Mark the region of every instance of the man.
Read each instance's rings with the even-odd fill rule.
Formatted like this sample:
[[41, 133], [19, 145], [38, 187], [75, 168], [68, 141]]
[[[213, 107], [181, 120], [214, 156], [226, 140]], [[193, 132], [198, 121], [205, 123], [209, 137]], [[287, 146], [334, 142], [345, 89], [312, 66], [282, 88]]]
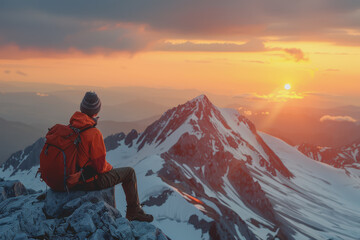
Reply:
[[[83, 190], [87, 191], [105, 189], [121, 183], [126, 196], [127, 208], [126, 217], [129, 221], [134, 220], [150, 222], [153, 221], [153, 216], [144, 212], [141, 207], [139, 201], [136, 176], [134, 169], [130, 167], [118, 168], [113, 168], [106, 160], [106, 151], [103, 137], [100, 131], [94, 127], [97, 123], [97, 114], [99, 113], [102, 103], [95, 92], [86, 92], [80, 106], [81, 112], [75, 112], [70, 120], [70, 125], [73, 127], [81, 130], [90, 127], [89, 129], [81, 133], [81, 143], [78, 150], [78, 165], [81, 166], [82, 176], [82, 181], [71, 189], [74, 190]], [[71, 182], [71, 178], [66, 181]]]

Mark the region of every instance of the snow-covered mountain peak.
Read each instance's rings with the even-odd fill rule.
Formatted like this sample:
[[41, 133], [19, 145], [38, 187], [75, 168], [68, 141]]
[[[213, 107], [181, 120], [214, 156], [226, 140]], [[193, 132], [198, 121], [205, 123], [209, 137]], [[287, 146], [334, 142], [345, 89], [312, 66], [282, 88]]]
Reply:
[[203, 105], [214, 106], [207, 96], [205, 94], [201, 94], [203, 95], [200, 95], [192, 99], [185, 103], [185, 105], [187, 104], [191, 104], [195, 103]]
[[[205, 135], [210, 134], [215, 137], [226, 138], [225, 135], [229, 135], [232, 130], [227, 121], [240, 125], [239, 121], [249, 121], [234, 111], [229, 111], [230, 109], [223, 110], [218, 108], [208, 99], [206, 95], [201, 95], [167, 111], [159, 119], [149, 126], [137, 140], [138, 146], [138, 150], [140, 150], [146, 145], [150, 145], [159, 146], [166, 138], [168, 147], [170, 147], [177, 142], [184, 133], [194, 135], [199, 139]], [[230, 119], [226, 120], [224, 114], [223, 113]], [[251, 131], [256, 132], [255, 127]], [[169, 138], [174, 135], [173, 139]]]
[[187, 101], [189, 102], [198, 101], [205, 101], [210, 102], [208, 98], [205, 94], [202, 94], [196, 97], [191, 100]]
[[[203, 131], [207, 131], [206, 128], [212, 124], [210, 119], [214, 116], [229, 128], [225, 122], [218, 109], [210, 101], [205, 95], [201, 95], [193, 99], [166, 111], [159, 119], [149, 126], [146, 129], [136, 142], [139, 144], [139, 150], [143, 148], [147, 144], [154, 144], [157, 146], [161, 144], [166, 139], [172, 135], [176, 136], [172, 141], [174, 145], [179, 138], [179, 137], [186, 132], [201, 137]], [[198, 123], [202, 122], [202, 124]]]
[[[229, 154], [228, 158], [222, 157], [221, 160], [225, 164], [231, 157], [259, 168], [265, 168], [270, 174], [275, 175], [277, 171], [290, 178], [292, 175], [281, 162], [279, 158], [270, 149], [257, 133], [255, 126], [245, 117], [241, 115], [234, 109], [221, 109], [212, 104], [208, 98], [203, 94], [191, 100], [171, 109], [164, 113], [161, 118], [149, 126], [137, 140], [138, 150], [147, 147], [152, 149], [157, 148], [162, 150], [158, 154], [179, 152], [179, 148], [183, 154], [189, 152], [193, 146], [202, 153], [198, 160], [192, 160], [192, 164], [200, 166], [204, 166], [205, 159], [210, 159], [214, 161], [213, 157], [217, 154]], [[222, 175], [226, 174], [226, 169], [223, 169]]]

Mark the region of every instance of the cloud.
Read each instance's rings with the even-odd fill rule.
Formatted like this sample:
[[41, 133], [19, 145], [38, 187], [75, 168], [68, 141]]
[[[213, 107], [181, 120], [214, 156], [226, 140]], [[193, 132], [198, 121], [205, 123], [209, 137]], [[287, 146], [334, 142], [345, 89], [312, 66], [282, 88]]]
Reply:
[[262, 96], [255, 93], [245, 93], [235, 96], [234, 97], [234, 98], [238, 98], [252, 100], [264, 100], [266, 99]]
[[352, 122], [354, 123], [358, 121], [350, 116], [337, 116], [325, 115], [320, 118], [320, 122], [330, 121], [343, 122]]
[[19, 71], [16, 71], [17, 74], [23, 76], [27, 76], [27, 74], [23, 72], [18, 70]]
[[288, 100], [295, 99], [302, 99], [306, 96], [304, 94], [291, 91], [283, 90], [281, 90], [274, 93], [273, 93], [262, 95], [255, 93], [246, 93], [239, 95], [238, 95], [233, 98], [240, 98], [245, 99], [258, 101], [277, 102], [287, 102]]
[[244, 114], [250, 116], [252, 115], [252, 111], [250, 110], [246, 110], [245, 109]]
[[[239, 44], [240, 43], [227, 42], [215, 43], [187, 41], [183, 42], [171, 41], [167, 41], [159, 43], [153, 48], [153, 50], [164, 51], [170, 51], [205, 52], [263, 52], [278, 51], [282, 51], [288, 54], [291, 58], [293, 60], [297, 62], [302, 61], [306, 61], [308, 60], [302, 50], [297, 48], [283, 48], [275, 47], [277, 48], [266, 47], [263, 40], [257, 39], [253, 39], [245, 43]], [[266, 62], [260, 61], [245, 61], [247, 62], [264, 64]]]
[[307, 96], [314, 96], [328, 98], [336, 98], [343, 97], [345, 96], [328, 93], [320, 92], [304, 92], [303, 94]]
[[231, 43], [199, 43], [188, 41], [182, 43], [164, 42], [155, 47], [155, 50], [164, 51], [192, 51], [215, 52], [253, 52], [266, 51], [264, 43], [260, 40], [253, 40], [243, 44]]
[[243, 60], [243, 62], [253, 63], [264, 64], [267, 62], [256, 60]]
[[305, 57], [303, 51], [301, 49], [295, 48], [286, 48], [282, 50], [288, 54], [293, 57], [296, 62], [303, 61], [308, 61], [308, 58]]
[[147, 48], [154, 42], [159, 40], [158, 34], [147, 28], [146, 24], [126, 22], [112, 22], [99, 20], [95, 15], [93, 19], [82, 19], [76, 16], [70, 16], [46, 12], [42, 12], [35, 9], [29, 10], [13, 9], [13, 12], [4, 12], [0, 10], [0, 32], [2, 33], [0, 39], [0, 46], [17, 48], [22, 51], [69, 52], [76, 50], [85, 53], [94, 53], [101, 52], [106, 54], [111, 51], [122, 51], [131, 53], [141, 51]]
[[314, 54], [323, 55], [349, 55], [349, 53], [340, 52], [336, 53], [330, 52], [314, 52]]
[[44, 93], [37, 92], [36, 95], [40, 97], [45, 97], [50, 96], [48, 94]]
[[[22, 49], [61, 50], [76, 49], [83, 52], [106, 51], [107, 50], [133, 52], [142, 51], [165, 39], [198, 39], [235, 42], [253, 39], [263, 39], [269, 36], [276, 40], [287, 41], [310, 41], [329, 42], [342, 45], [360, 46], [360, 2], [356, 0], [305, 0], [296, 2], [285, 0], [261, 1], [230, 0], [225, 2], [214, 0], [206, 0], [192, 1], [188, 0], [176, 1], [159, 0], [155, 1], [142, 0], [136, 1], [111, 1], [105, 0], [100, 2], [93, 0], [65, 1], [39, 1], [35, 4], [26, 0], [2, 2], [0, 10], [0, 29], [1, 35], [0, 42], [1, 46], [15, 45]], [[231, 47], [243, 51], [252, 47], [230, 45], [204, 45], [196, 47], [208, 49], [218, 49], [225, 51]], [[288, 53], [297, 61], [305, 60], [304, 56], [298, 51], [289, 48]], [[188, 43], [189, 48], [195, 47]], [[163, 47], [173, 48], [173, 45]]]
[[[28, 75], [24, 72], [17, 70], [15, 73], [22, 76], [26, 76]], [[10, 70], [4, 70], [4, 73], [7, 74], [11, 74], [12, 71]]]

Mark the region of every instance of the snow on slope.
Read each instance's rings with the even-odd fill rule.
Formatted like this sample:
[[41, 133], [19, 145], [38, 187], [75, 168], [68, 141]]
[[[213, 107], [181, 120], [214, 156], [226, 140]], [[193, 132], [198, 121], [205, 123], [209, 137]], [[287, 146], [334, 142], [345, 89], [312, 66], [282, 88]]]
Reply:
[[[246, 119], [228, 109], [218, 109], [204, 96], [200, 96], [192, 100], [168, 111], [157, 121], [148, 127], [138, 139], [132, 148], [140, 150], [129, 159], [128, 148], [120, 147], [108, 153], [107, 158], [116, 166], [133, 166], [138, 174], [142, 177], [140, 167], [144, 163], [150, 162], [153, 157], [163, 164], [159, 168], [151, 170], [160, 183], [158, 187], [151, 185], [150, 187], [153, 197], [158, 191], [160, 195], [167, 191], [173, 189], [183, 199], [188, 200], [180, 204], [175, 204], [180, 211], [185, 213], [186, 218], [180, 219], [173, 217], [178, 214], [171, 211], [165, 206], [172, 201], [176, 203], [177, 199], [173, 199], [173, 194], [162, 204], [160, 209], [166, 209], [166, 221], [183, 221], [185, 225], [192, 227], [190, 218], [194, 215], [198, 216], [198, 221], [206, 220], [208, 226], [218, 218], [228, 218], [229, 213], [239, 216], [233, 223], [233, 230], [225, 231], [236, 231], [232, 238], [244, 238], [244, 234], [249, 238], [251, 230], [235, 221], [246, 221], [246, 223], [260, 239], [276, 234], [277, 228], [272, 222], [266, 219], [259, 210], [248, 208], [252, 201], [251, 197], [246, 197], [249, 202], [245, 203], [239, 192], [239, 186], [234, 187], [234, 169], [226, 165], [227, 160], [240, 163], [249, 160], [260, 169], [265, 171], [265, 166], [271, 166], [273, 171], [267, 173], [276, 175], [275, 171], [287, 172], [286, 169], [276, 168], [271, 165], [278, 160], [268, 154], [269, 150], [264, 150], [264, 144], [258, 141], [259, 136], [255, 136], [254, 127], [250, 127]], [[185, 149], [191, 141], [208, 142], [213, 144], [197, 144], [199, 157], [190, 156], [193, 149]], [[220, 171], [218, 176], [219, 180], [211, 180], [214, 184], [209, 183], [209, 178], [216, 177], [210, 173], [214, 162], [217, 166], [221, 164], [224, 171]], [[185, 163], [178, 159], [177, 153], [173, 151], [174, 147], [184, 148], [179, 152], [185, 154]], [[254, 191], [253, 196], [261, 194], [261, 190], [253, 189], [251, 183], [245, 188]], [[259, 202], [257, 206], [272, 207], [267, 205], [264, 197], [263, 202]], [[175, 170], [174, 174], [158, 173], [165, 168], [166, 172]], [[202, 203], [198, 204], [191, 202], [194, 197]], [[156, 180], [149, 181], [144, 174], [144, 182], [158, 182]], [[203, 232], [207, 234], [210, 230], [203, 226]], [[148, 199], [144, 191], [143, 201]], [[188, 212], [187, 205], [191, 208], [193, 213]], [[121, 159], [122, 163], [118, 163], [115, 159]], [[261, 165], [260, 161], [268, 162]], [[150, 165], [144, 169], [151, 169]], [[200, 185], [200, 189], [195, 188]], [[170, 232], [165, 232], [171, 236]], [[229, 179], [229, 170], [231, 174]], [[172, 175], [181, 175], [176, 177]], [[230, 156], [227, 152], [231, 152]]]
[[256, 176], [259, 180], [261, 185], [274, 204], [276, 211], [282, 215], [292, 226], [297, 231], [298, 237], [295, 239], [307, 239], [310, 237], [317, 239], [357, 239], [360, 235], [360, 194], [358, 182], [354, 178], [345, 174], [344, 170], [334, 168], [328, 165], [318, 162], [306, 157], [295, 148], [287, 144], [281, 140], [264, 133], [260, 134], [265, 141], [275, 152], [280, 158], [285, 165], [295, 176], [291, 181], [285, 180], [278, 182], [275, 179], [264, 176]]
[[18, 180], [23, 183], [28, 189], [32, 189], [37, 191], [42, 190], [46, 190], [47, 188], [45, 183], [40, 181], [40, 177], [35, 178], [36, 172], [38, 171], [39, 165], [37, 165], [28, 170], [22, 171], [18, 171], [15, 175], [11, 175], [13, 171], [9, 171], [1, 172], [0, 177], [5, 179], [8, 180]]
[[[149, 201], [150, 197], [157, 198], [165, 192], [171, 192], [163, 199], [158, 199], [151, 204], [146, 204], [144, 209], [155, 216], [154, 226], [161, 226], [165, 234], [174, 240], [189, 239], [210, 239], [208, 232], [202, 232], [202, 228], [195, 228], [194, 225], [189, 223], [190, 216], [196, 215], [199, 221], [205, 221], [209, 222], [214, 221], [206, 215], [206, 210], [202, 206], [204, 205], [221, 214], [221, 212], [213, 202], [202, 199], [203, 205], [198, 205], [190, 203], [187, 199], [188, 195], [162, 180], [156, 173], [163, 167], [164, 159], [157, 155], [151, 155], [144, 157], [139, 151], [139, 154], [131, 154], [135, 148], [129, 148], [123, 144], [115, 150], [108, 152], [107, 157], [108, 161], [115, 167], [122, 167], [131, 166], [136, 170], [138, 181], [139, 197], [141, 202]], [[243, 203], [234, 189], [227, 179], [224, 188], [226, 193], [220, 193], [210, 188], [198, 178], [191, 168], [185, 165], [181, 164], [181, 168], [185, 171], [188, 178], [196, 178], [198, 183], [201, 183], [206, 191], [206, 195], [219, 199], [221, 203], [226, 205], [232, 209], [251, 225], [251, 219], [255, 219], [259, 222], [265, 225], [271, 225], [273, 224], [251, 210]], [[121, 186], [116, 186], [116, 195], [117, 207], [123, 215], [125, 214], [126, 204], [125, 197], [123, 192]], [[258, 230], [257, 235], [261, 239], [265, 239], [268, 233], [275, 234], [266, 228], [252, 226], [254, 230]], [[235, 239], [245, 239], [240, 232]], [[192, 196], [197, 195], [193, 191]]]
[[[146, 158], [133, 167], [135, 168], [137, 174], [139, 195], [140, 202], [148, 201], [151, 197], [155, 198], [160, 196], [164, 192], [168, 191], [165, 202], [160, 201], [152, 203], [154, 205], [148, 206], [144, 205], [144, 210], [154, 216], [155, 220], [153, 223], [156, 226], [162, 226], [165, 230], [166, 234], [172, 239], [210, 239], [207, 234], [202, 234], [201, 229], [195, 229], [193, 225], [188, 224], [189, 216], [196, 215], [201, 219], [211, 220], [193, 205], [188, 202], [176, 191], [170, 186], [162, 181], [156, 174], [146, 175], [151, 169], [155, 174], [160, 169], [164, 160], [155, 155]], [[125, 197], [121, 186], [116, 186], [116, 198], [117, 206], [121, 213], [125, 215], [126, 204]], [[114, 164], [114, 167], [127, 166], [129, 164], [122, 164], [114, 163], [110, 157], [110, 162]]]
[[[182, 145], [181, 139], [188, 143], [186, 136], [194, 136], [195, 141], [206, 141], [210, 136], [212, 144], [205, 149], [199, 148], [200, 158], [209, 160], [209, 164], [215, 163], [213, 155], [219, 154], [217, 158], [223, 161], [221, 154], [231, 151], [234, 157], [242, 162], [248, 158], [254, 159], [254, 163], [260, 170], [265, 168], [259, 164], [260, 160], [270, 161], [270, 157], [256, 138], [247, 123], [243, 123], [239, 115], [229, 111], [216, 108], [204, 95], [168, 111], [157, 121], [148, 127], [138, 139], [134, 139], [134, 144], [131, 149], [123, 145], [109, 152], [106, 158], [115, 166], [133, 166], [138, 174], [140, 197], [142, 201], [146, 201], [150, 198], [162, 195], [167, 191], [172, 193], [157, 207], [146, 207], [149, 212], [153, 212], [162, 229], [166, 229], [162, 224], [170, 223], [177, 227], [180, 223], [185, 227], [193, 230], [188, 233], [198, 232], [202, 238], [207, 239], [211, 222], [218, 218], [227, 218], [227, 210], [242, 217], [238, 220], [245, 220], [247, 225], [251, 227], [260, 239], [266, 238], [268, 234], [274, 235], [277, 229], [274, 224], [266, 219], [258, 212], [248, 207], [239, 194], [239, 190], [234, 188], [233, 184], [228, 177], [229, 167], [224, 167], [224, 172], [219, 176], [223, 183], [221, 190], [215, 186], [208, 183], [209, 169], [200, 163], [196, 158], [192, 158], [192, 164], [175, 160], [176, 154], [171, 156], [173, 146]], [[192, 215], [197, 215], [199, 221], [206, 221], [207, 225], [203, 222], [202, 228], [193, 229], [196, 224], [190, 224]], [[160, 170], [172, 171], [174, 167], [180, 176], [176, 177], [159, 174]], [[205, 191], [203, 195], [195, 189], [187, 189], [192, 183], [199, 185]], [[173, 233], [164, 230], [166, 234], [175, 239], [179, 239], [178, 230], [173, 229]], [[236, 223], [233, 228], [238, 232], [233, 237], [237, 239], [244, 237]], [[188, 150], [184, 149], [185, 158], [189, 159]], [[143, 182], [147, 183], [145, 189], [140, 188]], [[197, 204], [193, 202], [194, 198], [202, 202]], [[235, 148], [230, 145], [228, 141], [233, 141]], [[124, 203], [123, 195], [120, 202]], [[244, 228], [243, 232], [251, 231]], [[153, 174], [147, 174], [150, 169]], [[122, 190], [117, 192], [122, 194]]]
[[45, 190], [46, 186], [44, 182], [40, 182], [39, 175], [37, 179], [33, 178], [38, 170], [40, 161], [39, 158], [40, 153], [45, 141], [45, 138], [40, 138], [33, 144], [29, 146], [23, 150], [12, 154], [10, 158], [0, 166], [0, 177], [4, 178], [8, 180], [18, 180], [24, 184], [28, 188], [36, 190]]

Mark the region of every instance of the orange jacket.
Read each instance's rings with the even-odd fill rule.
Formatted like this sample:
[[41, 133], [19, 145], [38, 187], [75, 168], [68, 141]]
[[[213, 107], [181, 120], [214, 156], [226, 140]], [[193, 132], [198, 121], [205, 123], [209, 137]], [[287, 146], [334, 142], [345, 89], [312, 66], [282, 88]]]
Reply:
[[[86, 166], [91, 166], [98, 173], [104, 173], [109, 171], [113, 168], [106, 160], [106, 150], [102, 134], [97, 128], [91, 128], [81, 133], [81, 141], [80, 148], [78, 152], [78, 166], [83, 167], [86, 163]], [[87, 127], [95, 125], [96, 121], [92, 118], [85, 114], [77, 111], [73, 115], [70, 120], [70, 125], [81, 130]]]

